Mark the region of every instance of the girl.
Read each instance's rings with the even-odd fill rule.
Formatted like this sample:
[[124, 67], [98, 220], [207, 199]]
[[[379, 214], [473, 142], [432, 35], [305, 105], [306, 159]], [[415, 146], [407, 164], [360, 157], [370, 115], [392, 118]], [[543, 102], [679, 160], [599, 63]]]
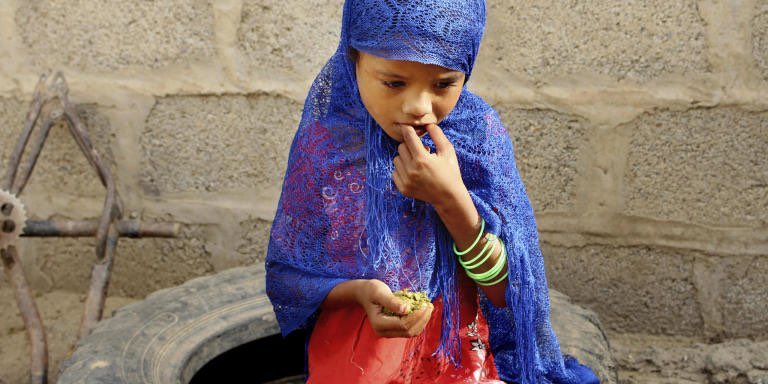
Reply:
[[[563, 358], [549, 322], [548, 292], [533, 213], [514, 163], [511, 141], [495, 110], [466, 89], [485, 26], [485, 5], [483, 0], [346, 0], [339, 47], [314, 82], [306, 100], [300, 125], [292, 145], [283, 189], [271, 234], [267, 260], [267, 290], [284, 335], [300, 328], [311, 329], [308, 345], [308, 383], [501, 383], [598, 383], [592, 371], [569, 357]], [[426, 292], [432, 304], [412, 312], [391, 292], [405, 288]]]

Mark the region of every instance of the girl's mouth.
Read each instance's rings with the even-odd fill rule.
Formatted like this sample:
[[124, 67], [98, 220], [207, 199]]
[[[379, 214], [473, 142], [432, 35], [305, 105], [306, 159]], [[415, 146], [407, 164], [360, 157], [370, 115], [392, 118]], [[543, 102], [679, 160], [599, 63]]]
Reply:
[[427, 133], [426, 125], [417, 125], [413, 127], [417, 135], [421, 137], [422, 136]]

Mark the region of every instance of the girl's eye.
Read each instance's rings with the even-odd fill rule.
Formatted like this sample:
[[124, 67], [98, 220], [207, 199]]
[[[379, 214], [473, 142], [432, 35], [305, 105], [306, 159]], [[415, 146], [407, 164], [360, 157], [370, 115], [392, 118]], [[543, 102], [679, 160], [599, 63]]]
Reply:
[[383, 84], [388, 87], [391, 88], [399, 88], [404, 86], [405, 84], [404, 82], [400, 81], [383, 81]]
[[440, 82], [437, 84], [437, 88], [442, 89], [446, 89], [455, 86], [456, 82], [454, 81], [442, 81], [444, 82]]

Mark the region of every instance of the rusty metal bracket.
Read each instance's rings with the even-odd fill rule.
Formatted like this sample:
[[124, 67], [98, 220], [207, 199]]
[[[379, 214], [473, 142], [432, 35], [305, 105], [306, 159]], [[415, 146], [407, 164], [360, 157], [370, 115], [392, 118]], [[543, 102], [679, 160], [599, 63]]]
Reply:
[[[179, 230], [179, 223], [142, 223], [137, 220], [121, 220], [123, 209], [112, 175], [94, 148], [75, 107], [69, 102], [67, 84], [62, 73], [57, 71], [48, 85], [46, 75], [41, 76], [34, 93], [30, 109], [27, 115], [24, 128], [11, 155], [7, 174], [0, 188], [5, 189], [15, 196], [20, 195], [29, 179], [52, 126], [59, 121], [64, 121], [83, 154], [97, 173], [102, 184], [107, 189], [101, 217], [93, 221], [27, 221], [22, 236], [60, 236], [67, 237], [96, 236], [96, 259], [93, 265], [90, 286], [84, 308], [78, 339], [87, 335], [102, 317], [115, 251], [119, 237], [176, 237]], [[31, 384], [47, 384], [48, 358], [47, 342], [44, 326], [23, 271], [17, 249], [13, 244], [4, 249], [0, 249], [0, 254], [5, 272], [15, 292], [16, 301], [28, 333], [31, 347], [30, 366]], [[36, 126], [40, 128], [33, 142], [29, 141]], [[31, 143], [31, 148], [26, 157], [27, 161], [22, 165], [22, 158]]]

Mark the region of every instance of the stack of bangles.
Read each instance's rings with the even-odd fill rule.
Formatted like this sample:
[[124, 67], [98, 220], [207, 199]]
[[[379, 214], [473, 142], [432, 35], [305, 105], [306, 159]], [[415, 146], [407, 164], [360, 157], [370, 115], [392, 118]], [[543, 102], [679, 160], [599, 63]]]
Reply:
[[[506, 250], [503, 242], [496, 236], [489, 233], [486, 237], [486, 243], [480, 252], [472, 259], [468, 261], [463, 261], [461, 256], [465, 255], [473, 251], [478, 244], [484, 233], [485, 225], [485, 221], [482, 219], [480, 231], [475, 240], [469, 248], [463, 251], [458, 250], [455, 243], [453, 245], [453, 252], [457, 255], [459, 263], [465, 270], [468, 276], [481, 286], [492, 286], [504, 280], [508, 275], [508, 270], [504, 268], [506, 259]], [[498, 244], [501, 244], [501, 253], [494, 266], [482, 273], [473, 273], [472, 270], [484, 264], [495, 251]], [[503, 269], [505, 270], [503, 275], [499, 277]]]

